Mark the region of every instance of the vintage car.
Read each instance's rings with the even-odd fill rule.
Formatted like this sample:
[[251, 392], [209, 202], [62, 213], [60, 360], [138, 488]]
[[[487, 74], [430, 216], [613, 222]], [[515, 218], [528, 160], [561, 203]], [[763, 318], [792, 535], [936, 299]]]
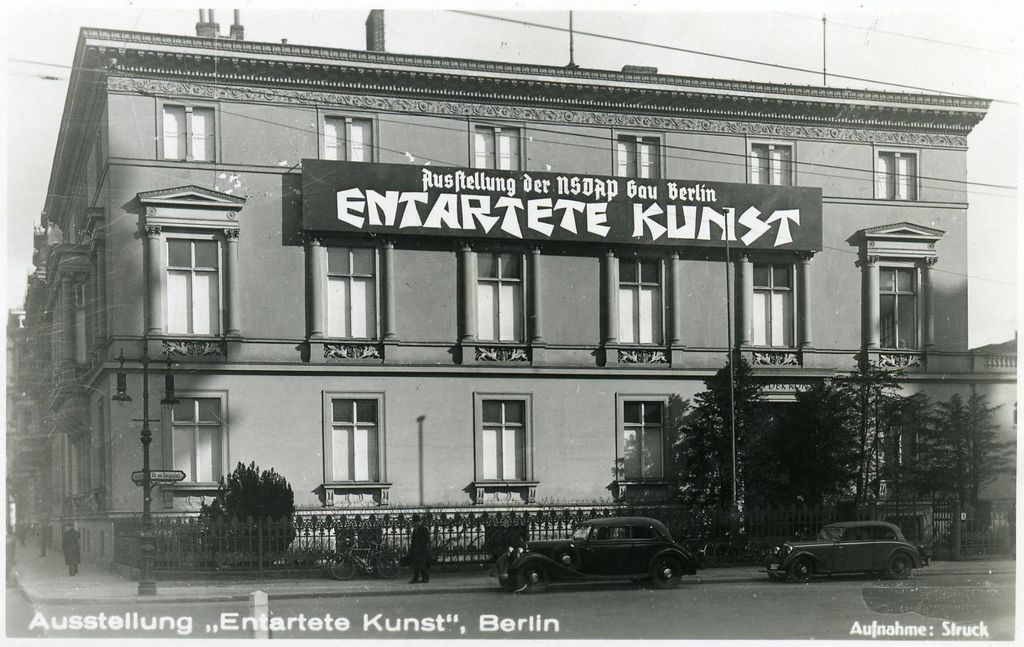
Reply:
[[684, 574], [695, 574], [699, 563], [689, 550], [674, 542], [666, 526], [658, 520], [642, 517], [612, 517], [585, 521], [576, 526], [569, 539], [522, 542], [498, 558], [495, 573], [502, 587], [510, 591], [535, 592], [542, 590], [553, 580], [633, 580], [648, 579], [657, 587], [676, 587]]
[[807, 582], [813, 575], [864, 572], [889, 576], [900, 579], [909, 578], [914, 568], [919, 568], [926, 564], [919, 549], [906, 541], [899, 527], [889, 523], [874, 521], [834, 523], [824, 526], [815, 540], [789, 542], [773, 548], [768, 555], [767, 571], [769, 578], [776, 581]]

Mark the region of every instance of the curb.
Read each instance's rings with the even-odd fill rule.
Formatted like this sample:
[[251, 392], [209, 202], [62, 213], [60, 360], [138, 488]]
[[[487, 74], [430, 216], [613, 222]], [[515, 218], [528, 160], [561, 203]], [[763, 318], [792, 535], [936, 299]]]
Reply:
[[[379, 597], [410, 594], [475, 593], [502, 592], [496, 584], [487, 586], [475, 584], [468, 586], [450, 586], [434, 589], [381, 589], [355, 590], [351, 589], [268, 593], [268, 599], [273, 600], [360, 597]], [[125, 596], [97, 599], [93, 601], [97, 604], [138, 604], [196, 602], [231, 602], [248, 601], [250, 592], [242, 593], [200, 594], [174, 593], [149, 597]], [[82, 599], [33, 595], [23, 585], [16, 571], [13, 580], [19, 591], [33, 604], [59, 605], [82, 604]], [[712, 584], [718, 582], [768, 582], [765, 572], [750, 575], [732, 576], [725, 574], [716, 574], [702, 577], [699, 573], [692, 580], [694, 584]], [[914, 577], [928, 577], [946, 575], [1015, 575], [1015, 570], [1001, 569], [961, 571], [930, 571], [926, 569], [917, 569]], [[252, 590], [258, 590], [262, 583], [254, 582]]]
[[[207, 595], [185, 595], [175, 594], [162, 596], [158, 593], [155, 597], [113, 597], [94, 600], [93, 604], [142, 604], [192, 602], [229, 602], [248, 601], [250, 593]], [[380, 597], [406, 593], [406, 591], [393, 590], [352, 590], [336, 591], [267, 593], [268, 599], [275, 600], [358, 597]], [[424, 594], [501, 592], [500, 588], [496, 586], [477, 586], [457, 588], [432, 589], [420, 589], [414, 592]], [[81, 604], [82, 599], [55, 598], [40, 596], [34, 596], [21, 589], [25, 596], [34, 604], [58, 605]]]

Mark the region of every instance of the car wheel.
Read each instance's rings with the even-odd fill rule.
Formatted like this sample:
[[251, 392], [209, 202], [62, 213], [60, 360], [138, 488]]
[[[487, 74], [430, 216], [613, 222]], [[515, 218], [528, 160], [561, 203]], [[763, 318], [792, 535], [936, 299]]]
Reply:
[[346, 580], [350, 579], [354, 576], [356, 569], [356, 565], [350, 557], [344, 556], [333, 559], [328, 565], [328, 572], [331, 577], [338, 580]]
[[669, 588], [678, 586], [682, 579], [682, 567], [678, 560], [670, 557], [657, 558], [651, 568], [651, 579], [654, 586], [660, 588]]
[[543, 566], [537, 565], [527, 565], [519, 570], [516, 574], [516, 581], [517, 585], [516, 592], [533, 593], [540, 592], [547, 588], [549, 577], [547, 570]]
[[790, 580], [794, 582], [808, 582], [814, 574], [815, 570], [814, 565], [810, 559], [803, 558], [795, 561], [789, 568], [787, 572]]
[[390, 552], [386, 552], [378, 555], [375, 560], [374, 569], [377, 575], [385, 579], [391, 579], [396, 578], [399, 574], [401, 569], [399, 557], [395, 554]]
[[902, 554], [897, 554], [890, 559], [888, 567], [888, 574], [895, 579], [907, 579], [912, 575], [913, 567], [913, 563], [908, 555]]
[[502, 588], [508, 591], [514, 591], [517, 587], [516, 579], [508, 572], [508, 559], [507, 555], [501, 555], [498, 559], [495, 565], [497, 579]]

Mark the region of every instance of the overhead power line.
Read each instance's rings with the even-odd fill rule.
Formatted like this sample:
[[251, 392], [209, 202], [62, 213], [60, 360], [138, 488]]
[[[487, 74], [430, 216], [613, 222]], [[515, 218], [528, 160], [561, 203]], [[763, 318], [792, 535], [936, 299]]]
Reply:
[[[817, 76], [821, 74], [821, 70], [805, 68], [757, 60], [645, 41], [574, 29], [574, 34], [618, 42], [655, 48], [730, 61], [810, 74]], [[889, 86], [897, 88], [964, 98], [978, 98], [966, 94], [863, 77], [839, 74], [830, 71], [830, 77]], [[507, 18], [463, 10], [448, 10], [452, 13], [542, 29], [564, 32], [568, 31], [567, 28], [517, 19]], [[994, 102], [1017, 105], [1017, 102], [1003, 99], [987, 99]]]
[[[845, 179], [873, 181], [874, 173], [872, 169], [798, 160], [792, 160], [792, 164], [797, 167], [817, 168], [868, 174], [866, 178], [812, 172], [808, 174]], [[1017, 186], [934, 176], [917, 175], [918, 180], [941, 182], [970, 186], [1009, 190], [1016, 190]], [[743, 162], [734, 164], [745, 167], [747, 154], [722, 151], [713, 151], [663, 142], [660, 147], [664, 150], [673, 150], [693, 152], [729, 157], [742, 158]], [[579, 132], [571, 135], [586, 139], [596, 139], [609, 144], [615, 141], [614, 136], [596, 135]], [[532, 124], [528, 127], [530, 132], [542, 132], [558, 135], [566, 135], [564, 131], [546, 128]], [[670, 159], [675, 159], [725, 164], [733, 164], [725, 161], [702, 159], [685, 156], [665, 156]], [[267, 121], [275, 126], [317, 134], [317, 130], [277, 123]], [[462, 128], [454, 128], [433, 124], [420, 124], [421, 127], [450, 130], [454, 132], [463, 132]], [[21, 60], [22, 62], [72, 69], [76, 66]], [[231, 83], [203, 80], [204, 84], [219, 87], [235, 87]], [[539, 140], [549, 143], [587, 148], [598, 148], [577, 144], [567, 144], [561, 140]], [[285, 94], [270, 88], [265, 88], [261, 91], [266, 95], [272, 95], [284, 98]], [[406, 124], [405, 122], [376, 117], [382, 123]], [[231, 114], [244, 118], [253, 119], [249, 116], [222, 110], [226, 114]], [[921, 188], [950, 188], [923, 184]], [[481, 118], [477, 121], [487, 122], [487, 118]], [[985, 195], [979, 191], [975, 194]]]
[[[851, 29], [909, 39], [936, 44], [943, 45], [1004, 56], [1016, 56], [1012, 52], [973, 46], [961, 43], [937, 39], [877, 28], [873, 26], [867, 27], [840, 22], [829, 19], [829, 24], [841, 26]], [[778, 15], [818, 22], [818, 18], [799, 14], [784, 12], [772, 12]]]

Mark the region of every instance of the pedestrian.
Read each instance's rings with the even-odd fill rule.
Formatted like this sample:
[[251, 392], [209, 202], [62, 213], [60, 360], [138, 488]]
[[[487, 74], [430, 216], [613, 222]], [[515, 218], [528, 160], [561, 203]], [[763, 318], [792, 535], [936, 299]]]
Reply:
[[39, 540], [40, 552], [40, 557], [45, 557], [50, 538], [50, 529], [48, 524], [40, 523], [37, 526], [37, 532]]
[[66, 564], [67, 564], [70, 576], [75, 576], [78, 571], [78, 567], [81, 560], [80, 541], [80, 532], [74, 527], [73, 523], [69, 523], [63, 535], [62, 546]]
[[409, 583], [413, 584], [429, 582], [429, 561], [430, 533], [423, 518], [415, 513], [412, 517], [413, 529], [409, 554], [409, 562], [413, 572], [413, 576]]

